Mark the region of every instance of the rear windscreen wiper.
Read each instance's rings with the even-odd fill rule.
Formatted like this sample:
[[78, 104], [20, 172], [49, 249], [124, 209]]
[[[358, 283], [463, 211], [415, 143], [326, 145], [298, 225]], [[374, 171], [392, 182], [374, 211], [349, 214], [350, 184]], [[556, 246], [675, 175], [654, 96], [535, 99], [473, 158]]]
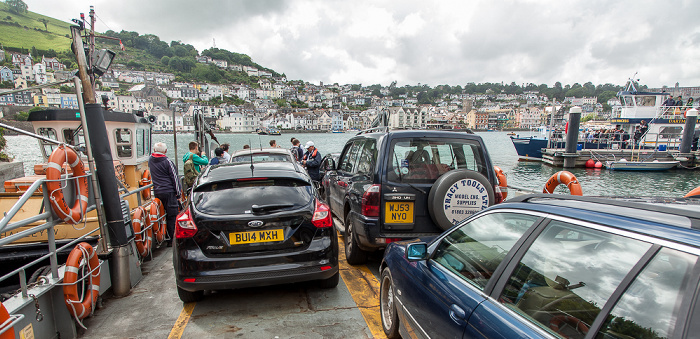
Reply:
[[273, 210], [289, 208], [294, 206], [294, 204], [271, 204], [269, 205], [253, 205], [252, 204], [251, 209], [253, 213], [256, 213]]

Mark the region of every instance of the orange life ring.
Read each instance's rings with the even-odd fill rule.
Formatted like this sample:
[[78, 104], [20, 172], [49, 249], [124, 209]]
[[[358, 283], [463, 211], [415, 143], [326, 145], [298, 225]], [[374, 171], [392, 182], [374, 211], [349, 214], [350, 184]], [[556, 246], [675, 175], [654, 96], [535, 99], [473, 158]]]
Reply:
[[[68, 224], [76, 224], [80, 222], [87, 208], [88, 202], [88, 184], [87, 177], [85, 177], [86, 169], [80, 158], [73, 149], [61, 145], [52, 152], [49, 158], [46, 170], [47, 188], [49, 192], [50, 203], [54, 212]], [[71, 168], [74, 177], [82, 177], [77, 179], [78, 193], [72, 208], [69, 208], [65, 200], [62, 190], [62, 182], [57, 180], [61, 179], [61, 174], [63, 163], [67, 163]]]
[[165, 218], [165, 210], [163, 205], [160, 199], [154, 198], [150, 205], [150, 220], [155, 238], [158, 243], [162, 243], [165, 239], [167, 228], [167, 224]]
[[572, 316], [562, 315], [556, 315], [550, 319], [549, 328], [555, 332], [565, 337], [560, 331], [562, 325], [566, 324], [575, 328], [579, 332], [585, 335], [589, 332], [589, 327], [584, 322], [577, 318]]
[[[88, 316], [92, 311], [93, 307], [99, 296], [100, 284], [100, 277], [99, 260], [92, 246], [85, 242], [81, 242], [72, 250], [67, 258], [63, 282], [64, 299], [69, 312], [78, 319], [82, 319]], [[78, 273], [81, 267], [86, 261], [88, 269], [91, 273], [90, 278], [89, 298], [84, 296], [82, 301], [79, 299], [78, 288]]]
[[684, 197], [685, 198], [700, 196], [700, 186], [699, 186], [687, 193]]
[[[142, 177], [140, 181], [139, 182], [139, 187], [143, 187], [152, 183], [150, 172], [147, 168], [142, 173]], [[151, 195], [151, 192], [150, 188], [149, 189], [141, 191], [142, 198], [146, 200], [150, 199]]]
[[500, 167], [496, 166], [494, 166], [494, 170], [495, 170], [498, 181], [498, 184], [500, 188], [501, 186], [501, 191], [502, 199], [505, 200], [507, 196], [507, 179], [505, 174]]
[[[0, 327], [0, 330], [4, 330], [5, 331], [1, 336], [0, 334], [0, 339], [15, 339], [15, 334], [13, 328], [13, 327], [6, 328], [4, 327]], [[3, 324], [10, 319], [10, 315], [9, 313], [1, 302], [0, 303], [0, 324]]]
[[562, 184], [568, 187], [571, 195], [575, 195], [582, 196], [582, 189], [580, 184], [575, 176], [571, 172], [565, 171], [559, 171], [550, 177], [545, 186], [542, 193], [553, 193], [555, 189], [558, 185]]
[[132, 221], [132, 225], [135, 236], [135, 243], [140, 256], [142, 258], [146, 257], [150, 252], [152, 241], [153, 233], [152, 227], [149, 227], [151, 223], [149, 214], [145, 210], [143, 207], [139, 206], [134, 210]]

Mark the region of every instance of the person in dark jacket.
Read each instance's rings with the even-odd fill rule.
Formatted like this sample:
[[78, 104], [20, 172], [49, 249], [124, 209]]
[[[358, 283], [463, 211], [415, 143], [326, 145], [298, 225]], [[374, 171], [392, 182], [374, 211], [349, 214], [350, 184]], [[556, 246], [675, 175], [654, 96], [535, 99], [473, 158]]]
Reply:
[[318, 182], [320, 181], [320, 166], [322, 159], [321, 153], [315, 147], [313, 141], [308, 141], [305, 147], [307, 151], [303, 156], [302, 163], [306, 168], [309, 175], [313, 181]]
[[174, 239], [175, 224], [176, 218], [180, 208], [178, 199], [181, 195], [182, 191], [176, 169], [172, 161], [166, 155], [167, 151], [167, 147], [165, 143], [159, 142], [154, 145], [154, 150], [149, 159], [149, 168], [154, 188], [155, 197], [161, 201], [165, 209], [166, 215], [167, 232], [170, 240], [167, 245], [168, 247], [172, 246], [172, 239]]

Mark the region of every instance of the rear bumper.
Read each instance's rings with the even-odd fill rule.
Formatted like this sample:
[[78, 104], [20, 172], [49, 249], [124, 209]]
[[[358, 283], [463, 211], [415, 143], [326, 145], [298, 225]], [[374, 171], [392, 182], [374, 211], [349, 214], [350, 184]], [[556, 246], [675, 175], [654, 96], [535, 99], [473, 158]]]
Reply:
[[369, 218], [358, 213], [350, 211], [351, 215], [350, 219], [353, 224], [354, 229], [358, 238], [358, 246], [365, 251], [377, 251], [385, 248], [388, 244], [384, 239], [390, 238], [395, 239], [411, 239], [421, 237], [441, 235], [441, 232], [426, 233], [410, 232], [394, 232], [390, 233], [382, 232], [380, 230], [379, 220], [376, 218]]
[[[307, 249], [290, 253], [285, 253], [237, 256], [206, 257], [191, 239], [177, 239], [174, 246], [173, 259], [177, 286], [188, 291], [231, 289], [292, 283], [306, 281], [328, 279], [338, 272], [338, 248], [337, 237], [321, 237], [313, 241]], [[328, 268], [323, 271], [321, 267]]]

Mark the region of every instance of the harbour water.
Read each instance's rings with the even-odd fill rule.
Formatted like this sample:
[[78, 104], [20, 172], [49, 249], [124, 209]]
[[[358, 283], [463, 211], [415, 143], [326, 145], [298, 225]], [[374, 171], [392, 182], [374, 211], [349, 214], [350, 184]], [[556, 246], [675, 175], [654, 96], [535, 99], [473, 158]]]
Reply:
[[[691, 170], [673, 170], [658, 172], [623, 172], [604, 169], [589, 169], [578, 168], [569, 170], [576, 175], [582, 186], [584, 195], [623, 196], [654, 196], [681, 197], [694, 188], [700, 186], [700, 172]], [[560, 170], [537, 162], [519, 162], [518, 157], [506, 132], [478, 132], [485, 142], [493, 163], [503, 169], [507, 176], [509, 184], [540, 191], [549, 177]], [[270, 140], [276, 140], [278, 145], [291, 148], [290, 138], [296, 137], [304, 144], [309, 140], [313, 141], [322, 154], [341, 152], [346, 141], [356, 133], [284, 133], [276, 136], [251, 134], [216, 134], [220, 143], [229, 143], [232, 151], [241, 149], [245, 143], [255, 147], [268, 147]], [[6, 152], [18, 161], [24, 161], [25, 174], [33, 174], [33, 165], [42, 162], [37, 141], [30, 137], [22, 136], [6, 136], [7, 142]], [[193, 134], [178, 134], [178, 164], [181, 171], [182, 164], [181, 158], [188, 150], [187, 144], [194, 139]], [[168, 146], [168, 156], [173, 157], [173, 134], [154, 134], [153, 142], [165, 142]], [[521, 132], [521, 136], [535, 135], [537, 133]], [[566, 193], [566, 189], [560, 186], [556, 192]]]

